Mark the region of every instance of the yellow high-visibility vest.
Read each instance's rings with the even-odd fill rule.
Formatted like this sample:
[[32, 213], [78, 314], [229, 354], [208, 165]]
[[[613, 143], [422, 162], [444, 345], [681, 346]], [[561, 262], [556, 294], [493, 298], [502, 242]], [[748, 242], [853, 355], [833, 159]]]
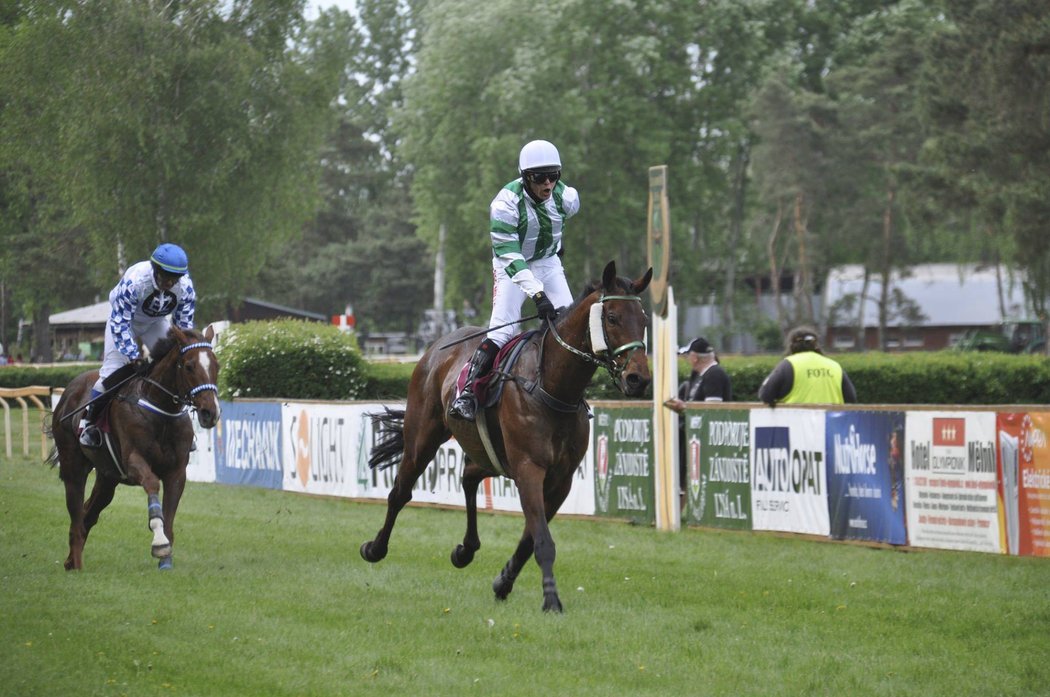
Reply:
[[844, 404], [842, 388], [842, 368], [837, 362], [816, 352], [807, 351], [790, 355], [785, 358], [793, 365], [794, 376], [792, 389], [782, 402], [786, 404]]

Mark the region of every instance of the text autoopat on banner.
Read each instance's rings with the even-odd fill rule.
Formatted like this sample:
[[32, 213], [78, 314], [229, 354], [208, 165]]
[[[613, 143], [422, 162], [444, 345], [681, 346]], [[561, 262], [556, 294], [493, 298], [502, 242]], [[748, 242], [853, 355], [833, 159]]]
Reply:
[[752, 474], [751, 509], [753, 529], [801, 533], [829, 536], [829, 522], [826, 487], [825, 444], [825, 412], [821, 410], [801, 409], [752, 409], [751, 414], [751, 452]]

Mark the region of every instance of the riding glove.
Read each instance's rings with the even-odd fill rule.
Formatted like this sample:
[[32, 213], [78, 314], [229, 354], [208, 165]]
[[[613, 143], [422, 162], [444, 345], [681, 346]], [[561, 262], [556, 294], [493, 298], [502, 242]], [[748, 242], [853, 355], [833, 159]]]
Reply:
[[539, 318], [544, 321], [553, 320], [557, 315], [557, 311], [549, 299], [543, 291], [539, 291], [531, 297], [534, 302]]

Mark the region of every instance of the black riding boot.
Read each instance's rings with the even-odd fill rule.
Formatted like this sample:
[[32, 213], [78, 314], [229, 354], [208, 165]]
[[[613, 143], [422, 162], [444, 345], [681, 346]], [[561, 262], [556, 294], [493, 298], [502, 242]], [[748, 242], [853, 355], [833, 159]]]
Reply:
[[450, 416], [469, 421], [474, 421], [477, 407], [477, 403], [473, 388], [475, 380], [484, 375], [491, 369], [499, 348], [494, 342], [486, 338], [475, 351], [471, 358], [466, 381], [462, 393], [451, 404], [448, 412]]
[[98, 402], [93, 402], [86, 407], [82, 413], [82, 417], [79, 427], [81, 429], [79, 441], [82, 445], [93, 448], [97, 448], [101, 446], [101, 434], [94, 422], [97, 415], [99, 406]]

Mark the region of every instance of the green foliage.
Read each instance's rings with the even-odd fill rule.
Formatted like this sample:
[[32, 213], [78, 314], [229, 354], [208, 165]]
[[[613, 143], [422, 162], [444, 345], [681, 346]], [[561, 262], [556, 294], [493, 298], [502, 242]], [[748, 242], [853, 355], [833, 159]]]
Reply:
[[367, 387], [365, 391], [367, 399], [386, 400], [401, 400], [406, 399], [409, 381], [416, 366], [415, 362], [368, 362], [367, 367]]
[[[859, 403], [865, 404], [1015, 405], [1050, 403], [1050, 364], [1045, 357], [988, 353], [962, 353], [946, 351], [933, 353], [883, 353], [879, 352], [830, 354], [844, 368], [857, 390]], [[720, 362], [730, 375], [735, 401], [758, 402], [758, 387], [780, 360], [779, 356], [731, 356], [720, 356]], [[686, 380], [689, 374], [688, 364], [684, 360], [679, 362], [679, 379]]]
[[222, 336], [216, 351], [221, 366], [220, 379], [220, 395], [225, 399], [240, 398], [302, 399], [307, 400], [351, 400], [361, 398], [368, 383], [364, 364], [355, 339], [326, 324], [293, 320], [264, 321], [232, 325]]
[[99, 368], [98, 364], [76, 364], [44, 366], [39, 367], [31, 364], [0, 366], [0, 387], [9, 388], [17, 388], [33, 386], [46, 386], [54, 388], [64, 388], [78, 375], [86, 371]]
[[[0, 245], [0, 275], [17, 284], [16, 300], [34, 312], [34, 321], [46, 326], [48, 302], [60, 309], [86, 297], [111, 287], [121, 267], [145, 257], [159, 241], [176, 241], [188, 250], [202, 309], [238, 301], [254, 284], [259, 270], [284, 241], [296, 235], [316, 208], [320, 145], [334, 118], [331, 108], [342, 67], [335, 45], [304, 48], [301, 42], [303, 0], [228, 3], [220, 0], [190, 0], [174, 3], [103, 0], [87, 3], [63, 0], [21, 3], [11, 27], [0, 27], [0, 230], [15, 245]], [[58, 257], [68, 259], [67, 275], [46, 272]]]
[[479, 512], [480, 551], [467, 569], [453, 569], [447, 554], [463, 536], [464, 513], [409, 505], [398, 519], [387, 559], [373, 566], [360, 559], [356, 548], [380, 526], [385, 506], [255, 488], [189, 482], [177, 514], [173, 571], [159, 573], [149, 553], [145, 497], [139, 487], [120, 486], [86, 543], [83, 572], [62, 572], [68, 525], [61, 485], [54, 471], [19, 452], [0, 463], [1, 694], [14, 696], [61, 695], [205, 696], [211, 697], [364, 695], [375, 697], [553, 694], [577, 697], [699, 695], [849, 695], [853, 697], [1027, 696], [1045, 694], [1050, 675], [1045, 646], [1050, 624], [1045, 601], [1048, 560], [954, 551], [896, 551], [775, 534], [688, 529], [674, 535], [616, 522], [555, 517], [550, 526], [559, 550], [555, 571], [565, 615], [541, 613], [541, 578], [535, 561], [528, 561], [507, 601], [494, 601], [490, 583], [522, 536], [522, 516]]

